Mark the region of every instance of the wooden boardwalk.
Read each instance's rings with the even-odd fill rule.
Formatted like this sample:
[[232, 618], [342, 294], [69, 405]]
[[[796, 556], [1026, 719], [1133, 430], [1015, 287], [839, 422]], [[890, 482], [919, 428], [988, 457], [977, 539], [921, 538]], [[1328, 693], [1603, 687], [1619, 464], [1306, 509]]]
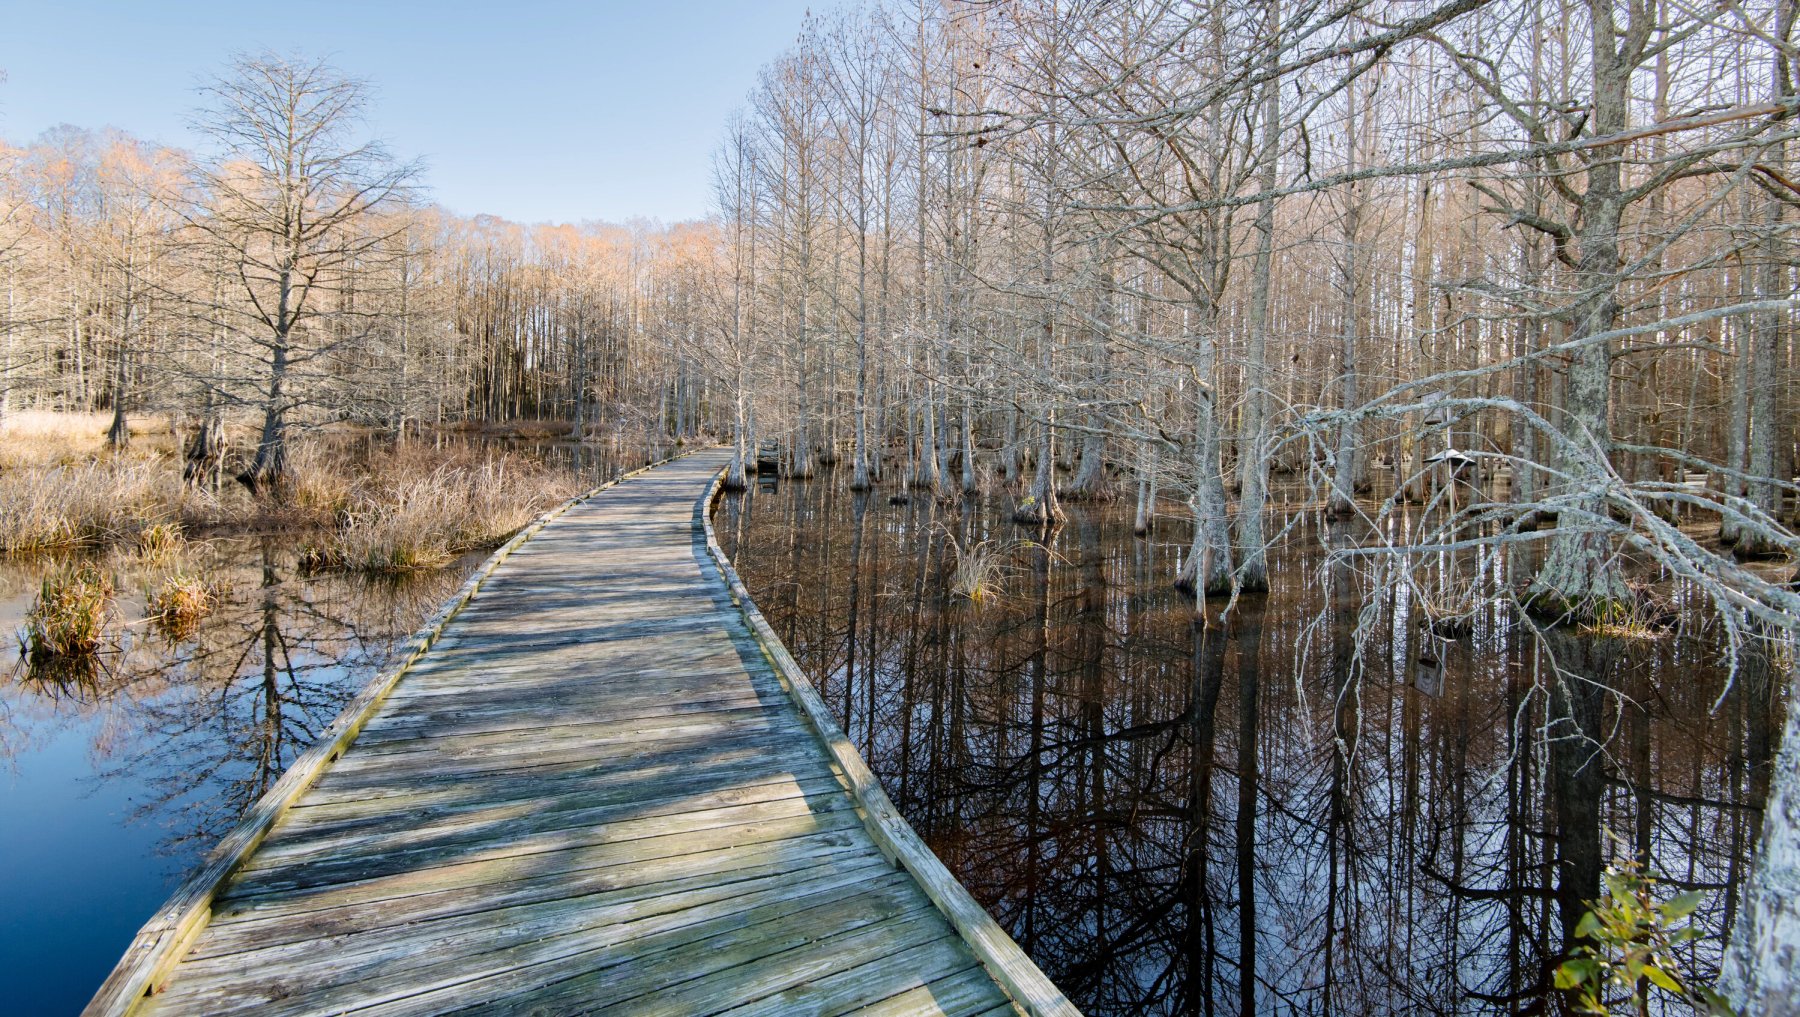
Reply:
[[1071, 1013], [1075, 1012], [935, 864], [926, 859], [828, 719], [821, 730], [805, 685], [712, 549], [700, 505], [727, 453], [710, 449], [626, 479], [571, 509], [507, 555], [409, 670], [352, 706], [344, 744], [262, 803], [262, 826], [227, 841], [228, 851], [144, 932], [87, 1012], [146, 1014], [940, 1014]]

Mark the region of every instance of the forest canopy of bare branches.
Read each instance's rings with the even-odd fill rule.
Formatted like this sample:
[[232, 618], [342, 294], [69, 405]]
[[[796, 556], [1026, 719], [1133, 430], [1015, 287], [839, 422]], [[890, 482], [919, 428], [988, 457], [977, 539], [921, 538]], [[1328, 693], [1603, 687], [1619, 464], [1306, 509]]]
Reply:
[[[112, 410], [118, 418], [155, 409], [185, 420], [196, 456], [217, 458], [227, 413], [255, 421], [234, 467], [251, 487], [279, 490], [289, 429], [348, 419], [392, 429], [543, 418], [580, 435], [714, 435], [737, 443], [736, 485], [764, 440], [779, 442], [782, 472], [800, 478], [844, 460], [854, 484], [921, 496], [1004, 489], [1024, 525], [1053, 525], [1065, 499], [1133, 498], [1146, 528], [1160, 503], [1191, 518], [1193, 544], [1175, 581], [1201, 597], [1266, 590], [1277, 481], [1330, 515], [1368, 520], [1354, 557], [1382, 584], [1416, 585], [1451, 615], [1500, 598], [1550, 624], [1639, 622], [1678, 581], [1734, 648], [1793, 628], [1800, 600], [1768, 563], [1795, 555], [1795, 244], [1795, 0], [1690, 4], [1675, 0], [1143, 0], [899, 0], [809, 19], [727, 126], [715, 162], [716, 216], [677, 226], [528, 226], [438, 211], [418, 196], [419, 170], [364, 138], [365, 90], [325, 65], [283, 56], [240, 59], [205, 96], [195, 124], [216, 150], [192, 154], [70, 128], [0, 153], [0, 414], [25, 406]], [[1441, 552], [1502, 543], [1536, 554], [1529, 575], [1464, 575], [1448, 588], [1419, 562]], [[1761, 887], [1793, 886], [1800, 863], [1793, 781], [1771, 799]], [[1736, 942], [1795, 941], [1800, 905], [1767, 891]], [[1735, 959], [1745, 993], [1793, 994], [1793, 974]], [[1791, 722], [1782, 764], [1793, 770], [1800, 741]]]

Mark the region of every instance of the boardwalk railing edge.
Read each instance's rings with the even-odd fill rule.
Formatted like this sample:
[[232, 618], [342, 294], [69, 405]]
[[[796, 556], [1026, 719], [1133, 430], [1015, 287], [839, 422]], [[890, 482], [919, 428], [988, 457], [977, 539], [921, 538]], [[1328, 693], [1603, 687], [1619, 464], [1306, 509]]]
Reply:
[[844, 773], [861, 812], [863, 824], [885, 855], [909, 872], [939, 911], [943, 913], [987, 970], [1025, 1011], [1035, 1017], [1081, 1017], [1080, 1012], [942, 863], [896, 809], [811, 682], [759, 610], [717, 540], [711, 516], [723, 489], [724, 473], [720, 471], [695, 507], [712, 559], [726, 581], [733, 600], [815, 734]]
[[172, 969], [210, 919], [212, 902], [221, 886], [259, 846], [285, 811], [346, 750], [403, 677], [431, 649], [446, 626], [459, 614], [497, 567], [518, 548], [567, 511], [627, 479], [705, 449], [703, 445], [626, 472], [542, 513], [493, 552], [440, 608], [402, 646], [397, 662], [371, 680], [343, 709], [314, 744], [301, 754], [142, 928], [83, 1012], [81, 1017], [124, 1017], [142, 1000], [159, 989], [159, 981]]

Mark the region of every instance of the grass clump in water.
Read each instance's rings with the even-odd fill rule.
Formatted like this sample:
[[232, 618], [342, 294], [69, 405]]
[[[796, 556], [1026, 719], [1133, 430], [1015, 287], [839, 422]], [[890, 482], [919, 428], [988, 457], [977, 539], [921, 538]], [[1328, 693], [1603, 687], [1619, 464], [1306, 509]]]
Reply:
[[1043, 546], [1033, 540], [973, 540], [965, 548], [946, 527], [944, 533], [954, 559], [949, 586], [953, 595], [964, 598], [978, 606], [1001, 592], [1007, 575], [1017, 570], [1016, 559], [1025, 551]]
[[339, 567], [374, 572], [405, 572], [442, 567], [455, 557], [452, 536], [458, 525], [461, 508], [447, 492], [428, 482], [421, 482], [378, 501], [369, 503], [350, 513], [344, 527], [326, 547], [321, 557]]
[[184, 570], [169, 572], [146, 599], [147, 614], [158, 623], [167, 634], [178, 636], [191, 633], [200, 621], [212, 613], [222, 600], [220, 587]]
[[308, 540], [299, 547], [295, 569], [304, 576], [347, 568], [335, 541]]
[[112, 580], [93, 563], [84, 561], [55, 565], [43, 579], [39, 595], [26, 616], [25, 650], [34, 662], [90, 657], [101, 648], [113, 592]]

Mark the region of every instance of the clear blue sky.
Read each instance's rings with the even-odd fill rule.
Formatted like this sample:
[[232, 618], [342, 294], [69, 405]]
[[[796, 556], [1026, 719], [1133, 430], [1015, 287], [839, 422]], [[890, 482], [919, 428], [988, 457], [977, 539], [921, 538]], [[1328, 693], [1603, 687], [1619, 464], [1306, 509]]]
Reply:
[[470, 3], [459, 0], [302, 0], [292, 3], [245, 0], [4, 0], [0, 29], [0, 137], [23, 144], [55, 124], [119, 128], [160, 142], [194, 148], [183, 118], [199, 101], [193, 89], [237, 51], [273, 50], [327, 57], [339, 68], [374, 85], [371, 127], [398, 155], [424, 157], [434, 200], [459, 213], [487, 212], [526, 222], [653, 217], [671, 221], [703, 215], [708, 206], [710, 157], [728, 111], [743, 104], [759, 69], [794, 41], [807, 8], [827, 9], [835, 0], [616, 0]]

